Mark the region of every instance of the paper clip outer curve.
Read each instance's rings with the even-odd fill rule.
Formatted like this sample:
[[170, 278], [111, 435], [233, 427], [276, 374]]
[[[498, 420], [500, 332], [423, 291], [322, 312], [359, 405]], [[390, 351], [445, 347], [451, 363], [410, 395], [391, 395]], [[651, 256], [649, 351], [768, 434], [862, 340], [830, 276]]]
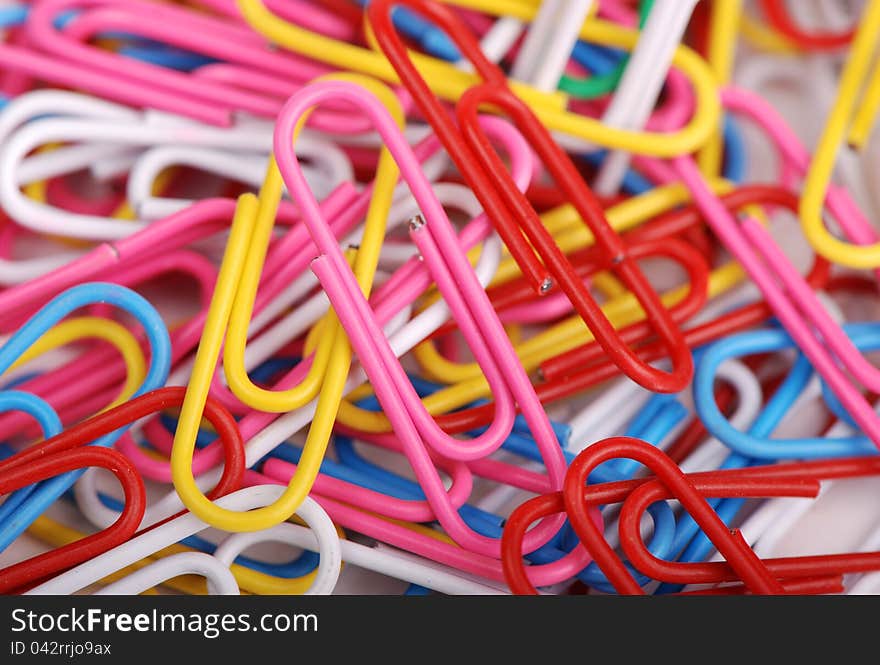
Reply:
[[9, 593], [26, 584], [34, 583], [89, 559], [129, 539], [136, 531], [144, 515], [146, 500], [144, 485], [134, 466], [120, 453], [111, 449], [86, 446], [60, 451], [53, 455], [43, 455], [27, 462], [13, 458], [7, 459], [0, 473], [0, 495], [64, 473], [88, 467], [102, 467], [112, 472], [121, 483], [125, 496], [125, 508], [113, 525], [99, 533], [88, 536], [72, 544], [30, 558], [0, 570], [0, 593]]

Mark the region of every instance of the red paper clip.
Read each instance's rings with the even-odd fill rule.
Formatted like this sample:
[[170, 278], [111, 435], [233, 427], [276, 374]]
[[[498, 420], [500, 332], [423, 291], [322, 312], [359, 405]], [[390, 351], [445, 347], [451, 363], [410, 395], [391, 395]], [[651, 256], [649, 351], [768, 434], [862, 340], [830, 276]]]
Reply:
[[[594, 444], [580, 453], [570, 465], [563, 491], [544, 495], [528, 501], [516, 509], [506, 524], [502, 541], [504, 571], [511, 589], [517, 593], [536, 593], [528, 579], [519, 554], [523, 534], [530, 523], [541, 517], [565, 511], [582, 544], [618, 591], [627, 594], [643, 594], [641, 587], [605, 539], [591, 514], [599, 504], [626, 502], [644, 487], [658, 487], [662, 498], [678, 499], [729, 562], [724, 563], [725, 581], [744, 581], [744, 591], [763, 594], [778, 594], [792, 592], [801, 586], [788, 587], [785, 582], [788, 577], [802, 577], [797, 575], [775, 574], [754, 553], [739, 532], [729, 530], [706, 501], [704, 497], [762, 497], [785, 496], [815, 497], [819, 490], [818, 479], [800, 474], [760, 475], [736, 475], [721, 473], [684, 474], [662, 451], [643, 441], [627, 437], [613, 437]], [[586, 477], [602, 462], [621, 457], [636, 459], [656, 473], [656, 477], [586, 486]], [[836, 575], [839, 571], [818, 571], [809, 576], [816, 578]], [[621, 517], [621, 541], [625, 549], [622, 512]], [[632, 539], [630, 528], [624, 535]], [[820, 583], [825, 586], [830, 581], [826, 579]]]
[[122, 454], [110, 449], [89, 446], [58, 451], [54, 455], [42, 456], [29, 460], [11, 458], [5, 461], [0, 480], [0, 494], [6, 494], [46, 479], [71, 471], [88, 467], [100, 467], [109, 470], [116, 476], [123, 488], [125, 499], [125, 507], [117, 520], [107, 529], [60, 548], [30, 558], [0, 570], [0, 593], [9, 593], [26, 584], [33, 583], [72, 567], [128, 540], [134, 535], [145, 513], [146, 501], [144, 485], [136, 469]]
[[843, 33], [820, 32], [808, 32], [799, 27], [787, 12], [783, 0], [760, 0], [760, 8], [774, 28], [787, 38], [803, 48], [813, 50], [835, 50], [847, 46], [853, 39], [855, 30], [851, 29]]
[[[665, 309], [619, 235], [611, 227], [598, 200], [587, 187], [574, 164], [526, 104], [513, 93], [502, 70], [484, 57], [479, 44], [465, 24], [446, 8], [426, 0], [378, 0], [369, 4], [367, 14], [383, 51], [464, 176], [517, 263], [540, 293], [546, 293], [555, 280], [609, 357], [628, 376], [641, 385], [656, 392], [678, 392], [689, 383], [693, 370], [691, 355], [669, 312]], [[668, 373], [654, 368], [628, 348], [587, 289], [573, 267], [543, 225], [536, 211], [511, 179], [504, 164], [477, 122], [479, 110], [488, 104], [505, 112], [528, 141], [594, 236], [603, 256], [603, 268], [614, 272], [635, 295], [670, 356], [673, 368]], [[483, 78], [483, 83], [467, 90], [456, 105], [457, 127], [410, 60], [405, 44], [392, 25], [391, 10], [396, 5], [408, 6], [444, 30]]]
[[[538, 397], [545, 404], [568, 397], [600, 384], [618, 375], [620, 370], [611, 360], [605, 357], [603, 348], [595, 342], [562, 354], [543, 363], [540, 368], [544, 381], [535, 386]], [[708, 343], [721, 337], [759, 325], [771, 316], [772, 312], [767, 304], [762, 301], [743, 306], [705, 323], [683, 330], [685, 342], [691, 347]], [[789, 206], [794, 204], [794, 196], [787, 190], [772, 186], [754, 185], [741, 188], [723, 197], [724, 203], [734, 209], [754, 203], [764, 203]], [[483, 405], [437, 416], [436, 421], [448, 432], [465, 432], [489, 422], [492, 416], [491, 405]], [[663, 358], [665, 347], [650, 336], [650, 331], [645, 324], [635, 324], [621, 330], [620, 335], [627, 343], [636, 345], [636, 351], [646, 362]], [[701, 213], [692, 206], [677, 210], [655, 220], [659, 224], [684, 228], [702, 223]], [[818, 290], [828, 282], [831, 264], [817, 255], [805, 280]]]
[[[115, 474], [122, 485], [125, 496], [125, 506], [120, 516], [112, 526], [99, 533], [0, 570], [0, 593], [9, 593], [70, 568], [128, 540], [138, 532], [146, 510], [146, 498], [141, 477], [130, 461], [118, 451], [87, 445], [102, 436], [159, 411], [181, 405], [185, 395], [184, 387], [167, 387], [150, 392], [71, 427], [59, 434], [0, 462], [0, 495], [69, 471], [92, 466], [106, 468]], [[222, 476], [208, 497], [215, 499], [241, 487], [245, 470], [244, 446], [234, 418], [214, 400], [209, 398], [204, 415], [218, 433], [218, 441], [201, 452], [216, 457], [216, 462], [224, 461]]]
[[[646, 548], [639, 532], [639, 521], [643, 513], [651, 503], [671, 496], [667, 489], [659, 482], [653, 480], [633, 490], [624, 503], [620, 516], [621, 546], [629, 561], [642, 573], [659, 580], [692, 584], [717, 584], [737, 580], [737, 572], [726, 562], [687, 563], [664, 561], [656, 558]], [[692, 474], [688, 477], [700, 488], [703, 481], [730, 483], [737, 485], [741, 482], [761, 484], [766, 481], [783, 485], [791, 481], [811, 482], [852, 477], [880, 475], [880, 456], [829, 460], [822, 460]], [[775, 577], [789, 579], [872, 571], [880, 568], [880, 551], [764, 559], [763, 563]], [[721, 496], [714, 489], [704, 494], [708, 496]]]
[[[722, 196], [721, 200], [729, 210], [738, 210], [747, 206], [759, 204], [781, 206], [797, 214], [799, 199], [790, 191], [779, 186], [759, 185], [746, 185]], [[544, 362], [541, 366], [543, 377], [549, 381], [564, 377], [570, 377], [583, 372], [585, 367], [601, 359], [601, 349], [593, 343], [569, 351]], [[660, 216], [633, 232], [640, 239], [648, 239], [667, 234], [680, 233], [686, 229], [702, 223], [702, 215], [696, 206], [691, 205]], [[806, 279], [811, 286], [818, 289], [828, 280], [830, 265], [818, 255]], [[638, 324], [627, 329], [625, 335], [640, 335], [636, 339], [628, 338], [627, 343], [645, 342], [647, 338], [647, 326]], [[762, 303], [759, 307], [766, 313], [750, 325], [755, 325], [770, 316], [771, 310]], [[691, 347], [709, 340], [691, 341], [692, 331], [684, 331], [684, 336]], [[734, 332], [729, 328], [723, 334]]]

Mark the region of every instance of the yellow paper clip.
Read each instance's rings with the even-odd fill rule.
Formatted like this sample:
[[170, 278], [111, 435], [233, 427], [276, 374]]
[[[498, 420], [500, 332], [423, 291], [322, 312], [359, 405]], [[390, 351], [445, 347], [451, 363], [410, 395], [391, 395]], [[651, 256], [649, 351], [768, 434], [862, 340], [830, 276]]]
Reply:
[[[829, 260], [851, 268], [868, 269], [880, 267], [880, 241], [869, 244], [857, 244], [839, 239], [830, 233], [825, 225], [822, 214], [825, 200], [840, 145], [845, 140], [852, 149], [861, 149], [868, 139], [880, 105], [880, 64], [877, 60], [878, 35], [880, 35], [880, 0], [871, 0], [865, 9], [838, 87], [836, 100], [828, 118], [805, 180], [800, 206], [801, 224], [806, 237], [817, 253]], [[876, 238], [876, 233], [864, 220], [848, 219], [848, 224], [861, 226], [860, 236]]]

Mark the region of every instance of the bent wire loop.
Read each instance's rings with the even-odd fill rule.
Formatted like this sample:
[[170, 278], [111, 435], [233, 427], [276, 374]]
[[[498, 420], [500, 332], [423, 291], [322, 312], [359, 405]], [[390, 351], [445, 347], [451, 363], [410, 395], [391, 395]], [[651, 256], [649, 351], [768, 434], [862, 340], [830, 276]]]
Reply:
[[[85, 47], [87, 40], [103, 33], [119, 32], [174, 46], [209, 60], [186, 73], [160, 66], [151, 59], [129, 66], [131, 51], [120, 53], [126, 56], [125, 74], [157, 88], [171, 90], [185, 101], [187, 96], [195, 98], [195, 102], [209, 102], [216, 108], [225, 108], [229, 117], [234, 117], [238, 111], [247, 111], [259, 117], [273, 118], [287, 97], [308, 81], [328, 72], [328, 68], [318, 64], [312, 59], [276, 52], [245, 26], [178, 7], [150, 7], [150, 14], [145, 14], [143, 3], [114, 0], [95, 0], [91, 3], [74, 0], [73, 5], [87, 8], [74, 16], [60, 32], [50, 33], [45, 22], [35, 29], [35, 42], [51, 53], [63, 53], [73, 61], [79, 60], [111, 71], [120, 56]], [[370, 129], [360, 119], [347, 116], [336, 109], [328, 108], [317, 112], [311, 122], [313, 126], [330, 132], [359, 133]], [[195, 113], [182, 104], [184, 115], [198, 116], [198, 106]], [[306, 15], [315, 9], [307, 4], [298, 16]], [[45, 13], [33, 21], [47, 18]], [[54, 11], [62, 8], [56, 4]]]
[[[191, 509], [238, 530], [260, 528], [252, 525], [276, 523], [284, 520], [308, 492], [315, 480], [345, 385], [351, 357], [347, 341], [337, 332], [338, 324], [331, 311], [323, 321], [322, 336], [305, 382], [288, 392], [280, 406], [273, 406], [262, 389], [243, 392], [242, 383], [230, 383], [230, 387], [255, 407], [286, 411], [303, 405], [317, 395], [318, 413], [313, 421], [303, 457], [281, 505], [239, 517], [216, 509], [202, 497], [193, 483], [190, 469], [181, 467], [182, 460], [191, 455], [197, 428], [196, 412], [207, 394], [208, 382], [224, 331], [228, 327], [224, 367], [231, 368], [241, 350], [233, 338], [240, 334], [238, 345], [243, 341], [256, 290], [260, 266], [268, 243], [282, 184], [280, 174], [273, 161], [259, 202], [252, 197], [242, 196], [212, 307], [194, 369], [195, 380], [189, 383], [189, 400], [184, 406], [172, 453], [172, 469], [175, 486]], [[354, 262], [363, 290], [369, 291], [384, 234], [385, 219], [397, 176], [397, 168], [386, 151], [380, 167], [380, 176], [373, 191], [366, 230]], [[313, 240], [323, 253], [338, 245], [318, 206], [304, 182], [296, 182], [296, 197]], [[321, 101], [321, 94], [344, 99], [349, 86], [325, 81], [306, 88], [288, 103], [286, 112], [307, 100]], [[288, 169], [299, 116], [284, 124], [284, 113], [276, 133], [276, 157], [284, 169]], [[250, 232], [253, 238], [249, 243], [246, 239]], [[398, 113], [398, 122], [402, 124], [402, 115]], [[306, 199], [315, 206], [307, 206]]]
[[[724, 206], [733, 213], [754, 204], [763, 204], [783, 207], [793, 211], [797, 209], [797, 199], [794, 193], [782, 187], [763, 185], [745, 185], [718, 197]], [[632, 232], [636, 237], [654, 237], [655, 233], [680, 232], [704, 221], [702, 211], [692, 203], [684, 207], [667, 212], [653, 219], [643, 227]], [[563, 376], [573, 376], [579, 371], [584, 371], [583, 366], [598, 359], [600, 349], [593, 343], [566, 352], [543, 362], [541, 366], [543, 376], [548, 380]], [[814, 288], [821, 288], [827, 279], [829, 263], [820, 256], [816, 256], [813, 265], [805, 278], [807, 283]], [[646, 330], [643, 326], [634, 326], [634, 330], [626, 329], [621, 332], [630, 344], [647, 342]], [[693, 341], [697, 328], [709, 325], [705, 322], [691, 329], [685, 328], [683, 333], [690, 347], [698, 344]], [[762, 308], [769, 313], [766, 305], [756, 305], [753, 309]]]
[[[729, 530], [706, 502], [704, 488], [690, 480], [664, 453], [646, 442], [629, 437], [614, 437], [597, 443], [582, 451], [570, 465], [563, 492], [542, 495], [526, 502], [514, 511], [507, 523], [504, 536], [505, 552], [504, 564], [506, 577], [514, 590], [521, 593], [536, 593], [524, 574], [521, 557], [514, 555], [524, 530], [533, 519], [562, 511], [567, 514], [583, 548], [587, 549], [598, 565], [620, 593], [643, 594], [641, 587], [605, 539], [593, 516], [591, 505], [624, 501], [634, 489], [646, 483], [647, 479], [586, 485], [587, 475], [602, 462], [619, 457], [627, 457], [637, 460], [656, 473], [664, 490], [670, 491], [710, 534], [748, 588], [760, 592], [781, 592], [785, 589], [767, 570], [740, 535]], [[818, 490], [815, 483], [799, 481], [788, 483], [769, 483], [753, 487], [754, 491], [778, 495], [812, 496]]]
[[[598, 202], [584, 183], [570, 159], [559, 147], [534, 114], [510, 88], [501, 70], [483, 57], [478, 45], [467, 29], [451, 13], [433, 4], [416, 0], [407, 4], [444, 28], [480, 74], [484, 82], [467, 90], [456, 103], [457, 126], [452, 122], [408, 56], [405, 46], [391, 24], [390, 11], [394, 1], [370, 3], [368, 14], [379, 44], [479, 199], [490, 219], [519, 265], [541, 292], [546, 292], [555, 281], [606, 352], [626, 374], [649, 389], [670, 392], [681, 390], [692, 377], [692, 360], [679, 331], [618, 235], [611, 229]], [[480, 130], [477, 116], [482, 104], [501, 108], [526, 137], [591, 232], [602, 251], [603, 266], [619, 277], [635, 295], [670, 354], [673, 367], [668, 374], [643, 362], [623, 343], [570, 264], [541, 223], [537, 214], [509, 177], [502, 162]]]
[[[870, 453], [877, 448], [870, 438], [861, 434], [838, 437], [827, 436], [791, 439], [769, 439], [736, 430], [722, 415], [710, 395], [716, 372], [723, 362], [731, 358], [797, 348], [788, 332], [777, 328], [740, 333], [715, 342], [701, 357], [694, 383], [695, 406], [708, 431], [736, 452], [747, 458], [764, 459], [818, 458], [839, 457]], [[874, 323], [850, 323], [841, 327], [855, 347], [862, 351], [870, 351], [880, 347], [880, 326]], [[799, 352], [800, 361], [796, 363], [792, 380], [797, 381], [792, 388], [793, 397], [803, 392], [814, 373], [803, 353]]]
[[[620, 591], [627, 593], [641, 593], [641, 589], [589, 519], [577, 516], [577, 511], [593, 503], [623, 502], [619, 525], [622, 550], [638, 571], [652, 579], [691, 584], [720, 584], [741, 580], [737, 565], [732, 562], [675, 562], [658, 559], [642, 541], [640, 521], [643, 512], [657, 501], [678, 497], [678, 491], [668, 489], [675, 484], [662, 477], [584, 486], [581, 467], [585, 462], [574, 462], [567, 478], [575, 478], [566, 488], [575, 498], [571, 499], [558, 493], [541, 496], [526, 502], [512, 514], [505, 529], [505, 540], [509, 539], [511, 549], [505, 553], [505, 572], [516, 592], [535, 593], [524, 580], [521, 560], [511, 554], [518, 538], [531, 521], [573, 505], [574, 515], [569, 514], [582, 542]], [[683, 477], [704, 497], [782, 496], [813, 497], [819, 492], [819, 482], [833, 479], [876, 475], [880, 466], [880, 456], [788, 463], [772, 466], [694, 473]], [[841, 588], [838, 577], [843, 574], [873, 571], [880, 565], [880, 553], [872, 550], [849, 553], [767, 559], [761, 563], [790, 593], [835, 593]], [[620, 442], [612, 440], [596, 450], [586, 449], [579, 458], [613, 456], [621, 449]], [[629, 444], [644, 450], [646, 455], [663, 457], [663, 453], [642, 442]]]
[[33, 584], [89, 559], [100, 553], [129, 540], [137, 530], [145, 511], [146, 499], [143, 482], [133, 465], [119, 452], [106, 448], [85, 446], [63, 449], [51, 455], [42, 455], [29, 460], [10, 458], [0, 463], [0, 495], [22, 489], [32, 484], [65, 474], [82, 471], [87, 467], [99, 467], [107, 469], [117, 477], [125, 493], [125, 507], [115, 523], [100, 533], [91, 535], [73, 543], [10, 565], [0, 570], [0, 592], [10, 593], [25, 585]]
[[[4, 584], [19, 586], [25, 582], [38, 582], [49, 574], [43, 570], [42, 565], [58, 565], [52, 572], [59, 572], [125, 543], [143, 528], [146, 510], [143, 483], [137, 470], [138, 458], [123, 457], [121, 453], [92, 445], [145, 417], [159, 411], [181, 405], [186, 390], [179, 387], [165, 387], [148, 392], [71, 427], [0, 462], [0, 475], [9, 470], [11, 476], [27, 474], [49, 478], [63, 472], [90, 466], [99, 466], [111, 470], [123, 483], [124, 497], [120, 509], [110, 511], [109, 518], [101, 524], [102, 532], [64, 545], [49, 554], [60, 553], [46, 563], [31, 559], [11, 567], [8, 583], [5, 570], [0, 576]], [[208, 401], [204, 415], [217, 432], [218, 440], [209, 453], [224, 464], [223, 474], [208, 495], [215, 499], [241, 487], [245, 469], [243, 444], [234, 419], [230, 414], [213, 400]], [[81, 495], [78, 483], [77, 496]]]
[[[272, 117], [281, 106], [277, 97], [259, 94], [240, 87], [102, 50], [83, 42], [100, 30], [131, 32], [173, 44], [193, 52], [289, 76], [295, 73], [307, 80], [327, 70], [301, 58], [286, 57], [268, 50], [261, 40], [243, 26], [180, 7], [113, 0], [48, 0], [35, 3], [26, 24], [27, 35], [37, 47], [69, 64], [53, 75], [51, 68], [41, 66], [42, 54], [9, 52], [9, 65], [23, 68], [42, 76], [47, 68], [49, 80], [56, 80], [59, 75], [73, 76], [78, 71], [88, 72], [115, 85], [100, 84], [96, 92], [127, 103], [170, 111], [216, 125], [230, 125], [237, 111], [247, 111], [263, 117]], [[54, 20], [61, 12], [72, 9], [81, 10], [61, 29], [55, 27]]]
[[759, 5], [762, 11], [774, 28], [780, 32], [784, 37], [800, 47], [818, 50], [831, 50], [838, 49], [849, 44], [853, 38], [856, 31], [850, 30], [839, 32], [808, 32], [798, 26], [796, 20], [790, 16], [784, 4], [770, 0], [760, 0]]
[[[84, 588], [127, 566], [134, 564], [190, 536], [205, 530], [209, 526], [190, 512], [173, 518], [135, 536], [127, 542], [98, 555], [70, 570], [40, 584], [25, 592], [34, 595], [71, 594]], [[328, 593], [335, 584], [340, 566], [339, 537], [332, 523], [319, 505], [307, 497], [297, 511], [319, 539], [322, 554], [319, 573], [310, 579], [311, 586], [317, 591]], [[238, 490], [218, 499], [218, 503], [232, 512], [244, 512], [272, 504], [283, 492], [282, 488], [270, 485], [259, 485]]]
[[[464, 415], [473, 416], [474, 409], [470, 408], [453, 413], [441, 412], [469, 404], [468, 394], [474, 398], [482, 396], [486, 386], [479, 367], [476, 363], [461, 365], [447, 362], [433, 350], [426, 360], [424, 356], [425, 344], [416, 348], [416, 357], [430, 373], [454, 385], [427, 398], [426, 403], [438, 404], [442, 392], [444, 408], [437, 417], [446, 431], [465, 431], [491, 420], [491, 406], [477, 408], [481, 415], [474, 419], [471, 426], [462, 426], [457, 423]], [[545, 357], [549, 350], [559, 345], [559, 341], [551, 342], [546, 334], [540, 334], [532, 340], [516, 348], [522, 363], [529, 370], [537, 365], [535, 358]], [[690, 307], [701, 301], [705, 295], [703, 262], [690, 252], [689, 260], [684, 262], [688, 272], [693, 272], [693, 287], [684, 298]], [[548, 331], [552, 338], [558, 340], [563, 328], [568, 338], [583, 337], [583, 324], [579, 317], [575, 317], [558, 327], [558, 332]], [[630, 307], [636, 300], [628, 301], [621, 297], [615, 304], [617, 315], [623, 319], [630, 316], [638, 320], [638, 307]], [[370, 424], [362, 417], [355, 425], [360, 429], [370, 428], [373, 432], [388, 431], [387, 419], [377, 415], [373, 420], [375, 424]], [[736, 278], [734, 272], [722, 268], [717, 275], [716, 288], [722, 289]], [[495, 128], [509, 127], [506, 123], [490, 122], [491, 117], [481, 117], [481, 121], [488, 133]], [[340, 421], [351, 422], [342, 408], [339, 415]], [[515, 153], [511, 153], [515, 175], [517, 162]], [[670, 294], [676, 302], [682, 293]], [[462, 233], [462, 241], [468, 232], [466, 228]], [[393, 277], [387, 285], [390, 289]]]
[[[641, 513], [655, 502], [677, 496], [677, 492], [670, 492], [665, 480], [650, 478], [633, 481], [584, 486], [579, 473], [572, 471], [579, 481], [565, 488], [577, 497], [571, 501], [603, 503], [624, 502], [620, 520], [621, 544], [625, 554], [638, 571], [652, 579], [691, 584], [715, 584], [735, 582], [740, 579], [736, 565], [727, 562], [685, 563], [660, 560], [652, 554], [642, 541], [640, 531]], [[685, 479], [704, 496], [777, 496], [810, 497], [818, 493], [820, 480], [876, 475], [880, 466], [880, 457], [869, 457], [789, 463], [767, 467], [756, 467], [689, 474]], [[880, 553], [873, 551], [839, 554], [764, 559], [763, 564], [790, 593], [836, 593], [841, 589], [840, 574], [875, 571], [880, 563]], [[641, 589], [596, 528], [587, 520], [570, 515], [574, 523], [579, 524], [579, 537], [620, 590], [627, 593], [641, 593]], [[565, 508], [571, 503], [559, 493], [537, 497], [523, 504], [511, 516], [505, 529], [505, 537], [515, 546], [516, 540], [531, 521]], [[505, 555], [505, 572], [518, 593], [535, 593], [522, 578], [522, 565], [519, 557]], [[609, 450], [597, 450], [590, 455], [609, 454], [612, 458], [621, 445], [614, 441]], [[637, 444], [651, 455], [663, 455], [647, 444]], [[719, 593], [739, 592], [738, 588], [722, 588]], [[582, 452], [582, 460], [592, 449]]]
[[[448, 218], [416, 166], [414, 156], [390, 121], [387, 110], [365, 91], [347, 85], [346, 93], [358, 100], [374, 120], [389, 149], [401, 165], [401, 169], [424, 215], [413, 222], [411, 233], [433, 278], [475, 352], [479, 355], [483, 336], [492, 342], [492, 353], [501, 358], [510, 358], [507, 371], [500, 376], [521, 409], [546, 460], [551, 483], [557, 483], [564, 464], [546, 415], [535, 398], [525, 373], [516, 362], [509, 342], [456, 238]], [[427, 424], [424, 411], [360, 290], [350, 283], [353, 276], [335, 244], [312, 264], [364, 366], [377, 394], [399, 437], [432, 505], [445, 492], [421, 442]], [[434, 505], [439, 521], [461, 544], [491, 555], [498, 543], [471, 532], [444, 499], [443, 505]], [[279, 145], [275, 150], [290, 190], [302, 193], [304, 182], [289, 154], [281, 154]], [[292, 127], [294, 119], [283, 116], [279, 122], [279, 138]], [[466, 302], [457, 289], [467, 292], [470, 297]], [[447, 447], [442, 451], [445, 456], [454, 451]], [[446, 249], [442, 254], [437, 246], [442, 244]], [[400, 406], [412, 404], [406, 411]]]
[[[706, 216], [707, 222], [756, 284], [780, 321], [866, 434], [880, 446], [880, 420], [858, 389], [840, 366], [850, 370], [861, 381], [869, 386], [876, 380], [876, 369], [868, 365], [839, 329], [824, 307], [819, 306], [815, 295], [797, 272], [791, 261], [778, 247], [766, 228], [752, 217], [746, 216], [740, 223], [711, 192], [691, 157], [676, 157], [672, 162], [676, 171], [693, 195], [695, 201]], [[740, 98], [736, 110], [755, 116], [760, 112], [749, 100]], [[785, 143], [778, 126], [772, 123], [764, 127], [774, 140]]]
[[[523, 99], [534, 107], [540, 119], [551, 129], [595, 143], [617, 148], [669, 156], [684, 150], [697, 150], [713, 133], [720, 109], [711, 70], [689, 48], [678, 46], [673, 59], [674, 65], [682, 70], [692, 84], [697, 99], [693, 115], [688, 125], [679, 131], [667, 133], [638, 132], [609, 128], [598, 120], [566, 109], [567, 98], [559, 93], [549, 94], [515, 81], [510, 84]], [[237, 0], [237, 5], [245, 19], [256, 30], [288, 50], [318, 58], [329, 65], [363, 73], [393, 83], [398, 81], [397, 74], [386, 58], [372, 50], [325, 37], [272, 14], [262, 0]], [[474, 83], [474, 75], [420, 54], [414, 54], [420, 69], [430, 81], [430, 85], [444, 99], [456, 101], [466, 89]], [[588, 19], [581, 28], [580, 36], [610, 46], [631, 50], [638, 40], [639, 33], [604, 21]], [[470, 0], [466, 3], [469, 8], [497, 16], [502, 11], [525, 21], [531, 20], [537, 12], [537, 6], [520, 3], [503, 3]], [[372, 36], [368, 30], [366, 36], [369, 41]]]
[[834, 216], [851, 242], [840, 239], [828, 231], [823, 218], [823, 209], [840, 144], [845, 140], [850, 149], [864, 149], [880, 106], [880, 65], [874, 64], [873, 72], [870, 65], [875, 58], [877, 32], [880, 28], [880, 2], [872, 1], [866, 5], [841, 76], [834, 104], [828, 116], [804, 182], [800, 211], [803, 232], [815, 250], [830, 260], [852, 268], [880, 268], [880, 243], [875, 229], [855, 206], [850, 206], [846, 213]]
[[[626, 500], [621, 513], [621, 540], [628, 558], [642, 572], [656, 579], [697, 584], [719, 584], [737, 579], [737, 574], [727, 562], [688, 563], [661, 561], [649, 554], [637, 535], [640, 515], [652, 502], [669, 495], [668, 490], [655, 480], [635, 489]], [[801, 491], [792, 491], [791, 496], [808, 496], [818, 492], [820, 481], [877, 475], [880, 464], [880, 458], [872, 456], [829, 460], [808, 461], [742, 469], [727, 470], [691, 475], [698, 486], [704, 478], [713, 483], [738, 485], [743, 482], [760, 486], [769, 481], [773, 486], [782, 487], [792, 482], [801, 484]], [[863, 551], [836, 554], [788, 557], [764, 559], [763, 563], [772, 574], [780, 579], [796, 581], [828, 575], [837, 575], [876, 570], [880, 563], [880, 551]], [[710, 494], [719, 490], [709, 490]]]
[[[0, 369], [6, 371], [53, 326], [78, 308], [95, 303], [108, 303], [132, 314], [141, 325], [149, 343], [150, 357], [149, 368], [141, 383], [132, 390], [135, 397], [164, 384], [169, 371], [171, 352], [168, 331], [158, 313], [143, 297], [121, 286], [103, 283], [85, 283], [67, 290], [49, 302], [25, 323], [0, 349]], [[71, 472], [58, 475], [30, 490], [27, 499], [19, 506], [13, 519], [7, 519], [0, 527], [0, 543], [5, 548], [81, 476], [82, 472]], [[121, 437], [128, 425], [124, 424], [93, 441], [93, 445], [110, 448]]]
[[[596, 343], [544, 360], [539, 366], [545, 380], [537, 384], [535, 389], [542, 402], [546, 404], [573, 395], [616, 376], [620, 371], [610, 360], [604, 357], [603, 349]], [[697, 346], [734, 331], [751, 327], [765, 320], [773, 312], [764, 302], [750, 304], [720, 315], [712, 320], [698, 323], [683, 331], [688, 345]], [[776, 187], [749, 186], [740, 193], [734, 192], [721, 198], [733, 209], [758, 200], [796, 207], [796, 198], [790, 192]], [[467, 408], [438, 417], [446, 431], [466, 431], [483, 423], [492, 414], [486, 405]], [[664, 347], [649, 338], [644, 338], [636, 326], [633, 330], [623, 329], [621, 334], [627, 336], [628, 343], [637, 343], [637, 352], [648, 361], [663, 358]], [[670, 213], [668, 219], [664, 218], [662, 226], [681, 224], [681, 229], [699, 223], [702, 219], [700, 211], [692, 206]], [[816, 257], [807, 277], [809, 283], [819, 288], [828, 278], [829, 263], [820, 257]]]

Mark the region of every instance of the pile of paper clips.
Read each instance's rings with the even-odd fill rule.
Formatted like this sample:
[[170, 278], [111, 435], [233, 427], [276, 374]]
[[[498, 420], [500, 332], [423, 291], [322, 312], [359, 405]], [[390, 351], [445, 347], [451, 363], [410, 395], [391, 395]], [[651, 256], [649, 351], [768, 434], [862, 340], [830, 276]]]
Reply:
[[870, 140], [880, 104], [880, 0], [149, 0], [0, 1], [0, 442], [0, 593], [213, 594], [443, 593], [806, 594], [880, 592], [880, 416], [880, 371], [870, 358], [880, 347], [880, 141]]

